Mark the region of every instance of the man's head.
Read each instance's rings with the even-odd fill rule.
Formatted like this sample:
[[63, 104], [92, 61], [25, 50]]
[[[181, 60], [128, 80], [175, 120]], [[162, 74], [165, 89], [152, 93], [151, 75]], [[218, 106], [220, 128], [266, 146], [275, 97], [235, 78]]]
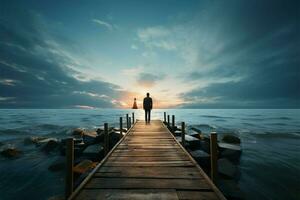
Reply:
[[150, 95], [148, 92], [147, 94], [146, 94], [148, 98]]

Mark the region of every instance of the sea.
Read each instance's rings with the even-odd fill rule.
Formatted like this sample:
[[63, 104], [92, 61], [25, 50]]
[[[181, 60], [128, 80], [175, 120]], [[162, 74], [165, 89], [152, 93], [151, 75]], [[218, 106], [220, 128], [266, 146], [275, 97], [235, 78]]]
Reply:
[[[183, 121], [189, 126], [199, 127], [206, 135], [215, 130], [219, 136], [226, 133], [233, 133], [239, 136], [241, 140], [242, 153], [239, 165], [240, 176], [237, 182], [240, 189], [243, 193], [246, 200], [300, 200], [300, 109], [153, 109], [152, 114], [152, 119], [163, 119], [163, 112], [176, 116], [176, 121], [178, 125]], [[61, 139], [69, 136], [74, 128], [94, 129], [100, 127], [106, 122], [111, 126], [118, 127], [119, 117], [134, 112], [136, 119], [144, 119], [143, 110], [117, 109], [0, 109], [0, 150], [9, 146], [14, 146], [23, 152], [19, 158], [9, 159], [0, 156], [0, 200], [36, 199], [41, 200], [64, 194], [64, 173], [60, 171], [56, 172], [49, 171], [48, 167], [61, 156], [56, 153], [46, 154], [33, 145], [24, 145], [24, 138], [31, 136], [43, 136]]]

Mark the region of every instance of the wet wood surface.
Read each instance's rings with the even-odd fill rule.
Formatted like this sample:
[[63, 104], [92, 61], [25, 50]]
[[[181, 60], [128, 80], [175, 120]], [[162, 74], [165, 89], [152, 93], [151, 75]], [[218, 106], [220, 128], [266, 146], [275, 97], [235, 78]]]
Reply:
[[99, 164], [90, 177], [76, 190], [71, 199], [94, 199], [138, 199], [142, 200], [151, 199], [191, 199], [208, 200], [225, 199], [218, 189], [211, 182], [197, 164], [175, 139], [163, 123], [159, 119], [147, 124], [143, 121], [137, 121], [122, 140], [112, 151], [107, 157], [105, 161]]

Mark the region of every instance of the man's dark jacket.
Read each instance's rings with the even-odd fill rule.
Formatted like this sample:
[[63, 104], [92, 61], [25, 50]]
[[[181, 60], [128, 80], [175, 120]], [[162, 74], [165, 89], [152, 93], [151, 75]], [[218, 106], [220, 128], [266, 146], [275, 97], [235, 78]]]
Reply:
[[151, 110], [152, 108], [152, 98], [150, 97], [145, 97], [143, 102], [143, 106], [144, 110]]

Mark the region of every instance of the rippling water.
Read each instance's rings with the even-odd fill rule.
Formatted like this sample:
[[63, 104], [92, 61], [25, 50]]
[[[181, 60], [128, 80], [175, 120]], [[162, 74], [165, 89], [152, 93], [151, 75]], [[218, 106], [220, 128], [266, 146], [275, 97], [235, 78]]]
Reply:
[[[242, 147], [243, 151], [239, 167], [241, 173], [239, 184], [247, 199], [269, 199], [276, 200], [287, 199], [296, 200], [300, 199], [300, 110], [293, 110], [233, 109], [177, 109], [161, 110], [153, 110], [152, 118], [162, 119], [164, 111], [176, 115], [176, 122], [184, 121], [189, 125], [197, 126], [205, 132], [216, 131], [220, 134], [233, 132], [239, 135], [242, 141]], [[45, 199], [63, 193], [64, 185], [64, 176], [62, 172], [51, 172], [47, 169], [50, 164], [60, 156], [54, 154], [46, 155], [33, 146], [24, 146], [23, 141], [24, 137], [41, 135], [59, 138], [66, 137], [74, 127], [93, 128], [101, 126], [107, 121], [112, 126], [118, 126], [119, 117], [133, 111], [131, 110], [105, 109], [86, 110], [74, 109], [23, 109], [13, 110], [0, 110], [0, 142], [5, 144], [0, 149], [7, 145], [16, 146], [24, 152], [19, 159], [6, 159], [0, 156], [0, 199]], [[135, 110], [137, 120], [143, 118], [143, 110]]]

